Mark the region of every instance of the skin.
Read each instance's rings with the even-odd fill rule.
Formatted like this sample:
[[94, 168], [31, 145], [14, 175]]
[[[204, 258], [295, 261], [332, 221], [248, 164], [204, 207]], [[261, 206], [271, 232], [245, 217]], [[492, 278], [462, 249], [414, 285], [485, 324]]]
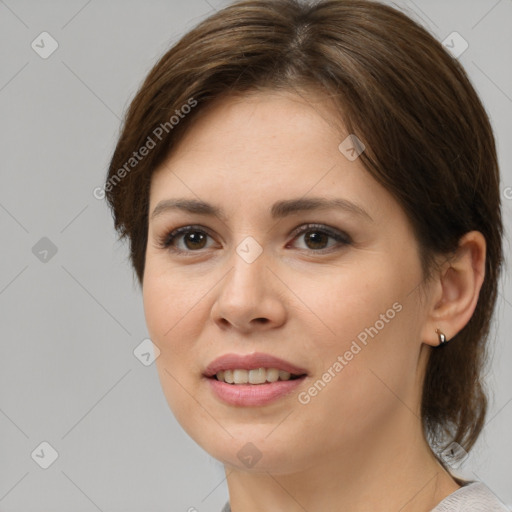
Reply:
[[[419, 408], [424, 371], [430, 350], [438, 343], [437, 327], [450, 339], [468, 322], [474, 310], [484, 275], [485, 241], [478, 231], [466, 234], [452, 260], [440, 259], [440, 270], [427, 282], [423, 279], [417, 242], [407, 217], [392, 196], [370, 176], [359, 159], [350, 162], [337, 147], [348, 134], [334, 129], [333, 108], [322, 96], [262, 91], [220, 100], [201, 116], [163, 165], [152, 176], [149, 213], [162, 201], [175, 198], [201, 199], [224, 209], [225, 218], [168, 209], [150, 219], [143, 288], [145, 315], [150, 336], [161, 352], [156, 364], [164, 394], [179, 423], [196, 442], [225, 465], [231, 505], [233, 512], [279, 511], [427, 511], [460, 487], [432, 456], [422, 433]], [[225, 404], [215, 397], [201, 373], [214, 358], [232, 352], [240, 354], [270, 353], [309, 371], [298, 391], [263, 407], [238, 407]], [[377, 322], [396, 302], [402, 307], [307, 405], [299, 402], [297, 393], [307, 391], [349, 348], [360, 333]], [[370, 217], [336, 209], [299, 212], [275, 221], [268, 213], [276, 200], [311, 197], [342, 198], [360, 206]], [[178, 254], [158, 242], [176, 227], [200, 224], [208, 236], [202, 247], [181, 236], [174, 243], [187, 254]], [[352, 242], [341, 244], [325, 236], [315, 245], [305, 233], [293, 237], [293, 229], [314, 222], [348, 234]], [[250, 264], [236, 252], [237, 246], [250, 235], [264, 251]], [[236, 455], [250, 441], [261, 454], [261, 459], [250, 469]]]

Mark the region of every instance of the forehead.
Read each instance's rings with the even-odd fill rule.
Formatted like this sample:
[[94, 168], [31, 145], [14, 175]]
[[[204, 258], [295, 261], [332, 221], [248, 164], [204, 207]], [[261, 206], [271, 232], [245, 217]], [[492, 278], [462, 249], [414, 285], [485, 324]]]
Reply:
[[386, 193], [368, 173], [359, 159], [349, 160], [338, 147], [348, 135], [328, 99], [319, 95], [305, 97], [289, 92], [272, 91], [225, 97], [211, 105], [198, 117], [169, 157], [153, 174], [150, 200], [152, 209], [157, 202], [171, 197], [187, 197], [214, 202], [218, 199], [235, 203], [239, 206], [274, 202], [282, 199], [321, 195], [327, 197], [350, 197], [352, 201], [376, 205], [379, 194]]
[[189, 157], [191, 152], [215, 154], [217, 162], [222, 155], [227, 162], [232, 157], [239, 162], [243, 153], [258, 159], [268, 156], [274, 160], [283, 152], [289, 159], [291, 150], [303, 152], [313, 148], [313, 142], [318, 143], [321, 137], [325, 147], [332, 143], [331, 151], [336, 150], [340, 135], [334, 133], [333, 125], [336, 119], [332, 112], [332, 105], [328, 104], [327, 98], [317, 95], [301, 96], [289, 91], [267, 91], [263, 92], [251, 92], [244, 95], [224, 96], [206, 107], [193, 121], [192, 125], [174, 151], [174, 160], [183, 157], [185, 152]]

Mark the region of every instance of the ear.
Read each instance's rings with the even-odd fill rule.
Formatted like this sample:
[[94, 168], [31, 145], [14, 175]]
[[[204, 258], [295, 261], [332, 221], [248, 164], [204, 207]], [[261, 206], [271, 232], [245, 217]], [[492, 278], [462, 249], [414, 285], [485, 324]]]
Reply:
[[474, 312], [485, 275], [486, 244], [484, 236], [479, 231], [472, 231], [467, 233], [460, 239], [457, 251], [442, 267], [433, 284], [430, 305], [430, 310], [422, 332], [422, 341], [429, 345], [435, 346], [439, 345], [439, 338], [436, 329], [445, 335], [447, 341], [454, 337], [469, 321]]

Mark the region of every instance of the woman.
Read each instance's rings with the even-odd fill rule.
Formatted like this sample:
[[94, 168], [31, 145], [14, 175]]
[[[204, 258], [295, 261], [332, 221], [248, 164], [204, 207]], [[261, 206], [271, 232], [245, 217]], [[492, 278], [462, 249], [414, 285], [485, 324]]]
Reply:
[[230, 501], [225, 511], [397, 511], [507, 510], [482, 482], [465, 482], [450, 473], [450, 464], [470, 451], [483, 428], [487, 402], [480, 376], [502, 260], [499, 178], [495, 144], [488, 116], [462, 68], [431, 35], [403, 14], [379, 3], [361, 0], [325, 0], [311, 5], [293, 0], [245, 0], [219, 11], [190, 31], [162, 57], [149, 74], [130, 106], [110, 167], [105, 189], [120, 235], [129, 239], [132, 263], [142, 288], [148, 331], [160, 354], [156, 362], [165, 397], [180, 424], [199, 445], [225, 465]]

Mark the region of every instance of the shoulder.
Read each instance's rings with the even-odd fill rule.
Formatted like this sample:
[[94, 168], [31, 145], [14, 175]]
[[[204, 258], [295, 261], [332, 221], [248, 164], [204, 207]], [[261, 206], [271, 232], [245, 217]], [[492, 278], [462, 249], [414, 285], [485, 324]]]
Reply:
[[434, 508], [431, 512], [511, 512], [489, 488], [481, 482], [470, 482], [448, 496]]
[[[511, 512], [492, 492], [485, 484], [478, 482], [470, 482], [453, 493], [448, 496], [434, 508], [431, 512]], [[221, 512], [231, 512], [229, 501], [224, 507]]]

